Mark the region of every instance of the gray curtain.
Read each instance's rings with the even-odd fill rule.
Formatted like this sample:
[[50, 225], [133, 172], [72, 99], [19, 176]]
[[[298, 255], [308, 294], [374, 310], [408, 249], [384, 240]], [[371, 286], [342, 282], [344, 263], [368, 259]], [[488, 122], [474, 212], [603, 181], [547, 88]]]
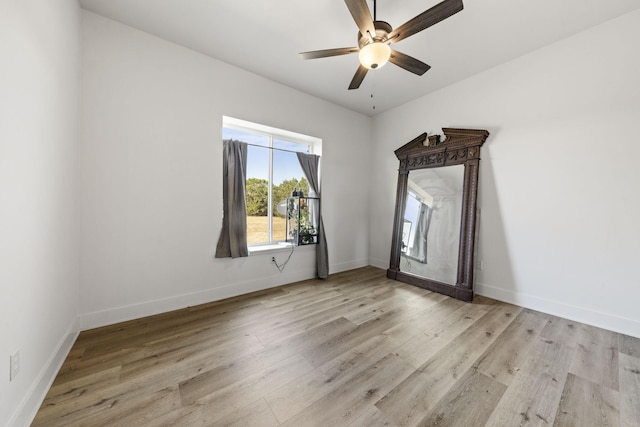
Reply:
[[[303, 153], [297, 153], [298, 160], [309, 183], [311, 190], [315, 193], [316, 197], [321, 198], [320, 190], [319, 171], [320, 156]], [[328, 252], [325, 234], [321, 212], [318, 212], [318, 244], [316, 250], [317, 278], [326, 279], [329, 273], [328, 256]]]
[[239, 141], [228, 140], [224, 142], [223, 155], [223, 223], [221, 233], [217, 244], [215, 258], [235, 258], [248, 256], [247, 237], [247, 226], [245, 192], [245, 187], [247, 160], [247, 144]]
[[413, 244], [410, 253], [407, 254], [423, 263], [427, 264], [427, 236], [431, 218], [431, 214], [432, 210], [425, 204], [422, 202], [416, 225]]

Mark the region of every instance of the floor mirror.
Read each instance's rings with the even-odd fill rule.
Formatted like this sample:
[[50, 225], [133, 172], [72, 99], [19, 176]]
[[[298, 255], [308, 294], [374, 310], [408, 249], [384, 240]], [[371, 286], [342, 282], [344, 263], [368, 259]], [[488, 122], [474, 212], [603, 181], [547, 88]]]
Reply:
[[393, 227], [390, 266], [387, 272], [387, 277], [466, 301], [473, 301], [475, 240], [477, 209], [476, 205], [481, 147], [489, 135], [487, 130], [443, 128], [444, 137], [424, 133], [395, 151], [399, 162], [397, 192]]

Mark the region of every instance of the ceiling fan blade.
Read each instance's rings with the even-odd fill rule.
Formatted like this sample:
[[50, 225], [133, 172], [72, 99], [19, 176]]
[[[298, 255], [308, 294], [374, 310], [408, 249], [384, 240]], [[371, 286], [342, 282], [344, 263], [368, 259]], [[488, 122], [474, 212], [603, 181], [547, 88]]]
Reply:
[[415, 74], [420, 76], [422, 75], [431, 68], [429, 65], [417, 59], [392, 49], [391, 54], [389, 61], [390, 62], [402, 68]]
[[395, 43], [401, 40], [419, 32], [449, 17], [463, 9], [463, 4], [462, 0], [445, 0], [413, 18], [395, 29], [389, 34], [389, 38]]
[[347, 48], [340, 48], [311, 51], [299, 53], [300, 57], [305, 60], [335, 56], [343, 55], [357, 52], [360, 50], [356, 47], [349, 47]]
[[368, 69], [361, 65], [359, 65], [359, 67], [356, 72], [349, 86], [348, 90], [358, 89], [360, 85], [365, 77], [368, 71]]
[[362, 35], [369, 33], [371, 38], [375, 37], [376, 32], [371, 13], [367, 5], [366, 0], [344, 0]]

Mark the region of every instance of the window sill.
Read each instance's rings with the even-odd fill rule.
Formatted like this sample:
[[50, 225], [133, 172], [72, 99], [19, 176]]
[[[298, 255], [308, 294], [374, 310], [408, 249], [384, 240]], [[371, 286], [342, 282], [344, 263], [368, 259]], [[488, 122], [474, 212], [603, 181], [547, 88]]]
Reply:
[[273, 243], [275, 244], [263, 245], [251, 246], [248, 248], [250, 257], [252, 255], [257, 255], [276, 252], [290, 251], [293, 245], [288, 242]]

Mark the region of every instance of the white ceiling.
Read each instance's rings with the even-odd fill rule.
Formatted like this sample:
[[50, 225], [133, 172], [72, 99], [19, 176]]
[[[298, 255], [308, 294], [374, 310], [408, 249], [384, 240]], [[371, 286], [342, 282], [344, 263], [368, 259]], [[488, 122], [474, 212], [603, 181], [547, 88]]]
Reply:
[[[624, 14], [640, 7], [638, 0], [464, 0], [464, 10], [440, 23], [393, 45], [394, 49], [415, 57], [433, 67], [422, 76], [416, 76], [391, 64], [369, 72], [359, 90], [346, 90], [358, 65], [357, 54], [303, 61], [297, 56], [299, 52], [332, 48], [357, 46], [357, 28], [343, 0], [80, 0], [82, 7], [86, 9], [323, 99], [370, 116], [380, 113], [610, 19]], [[395, 28], [439, 2], [439, 0], [377, 0], [377, 18], [388, 22]], [[374, 2], [367, 1], [372, 11]]]

